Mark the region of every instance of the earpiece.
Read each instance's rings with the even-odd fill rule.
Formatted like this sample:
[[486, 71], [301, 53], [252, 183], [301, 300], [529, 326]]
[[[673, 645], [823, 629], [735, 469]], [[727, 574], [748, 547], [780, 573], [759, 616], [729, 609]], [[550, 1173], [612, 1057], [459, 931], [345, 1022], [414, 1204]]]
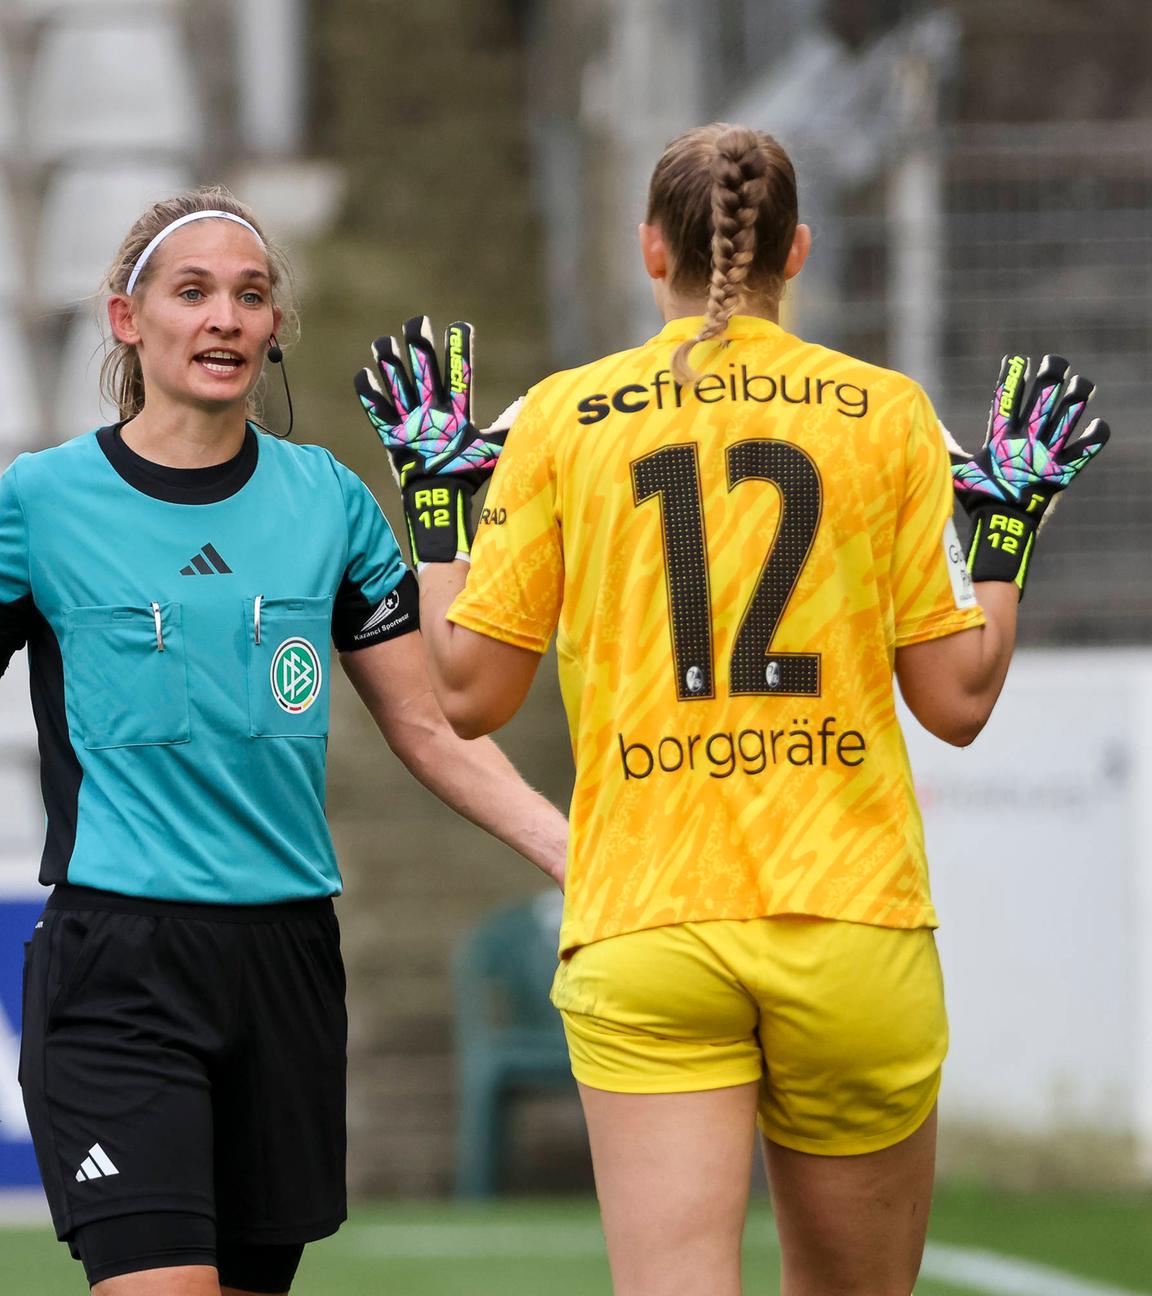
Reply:
[[275, 336], [273, 334], [269, 339], [268, 346], [267, 357], [270, 362], [274, 364], [281, 364], [284, 358], [284, 354]]

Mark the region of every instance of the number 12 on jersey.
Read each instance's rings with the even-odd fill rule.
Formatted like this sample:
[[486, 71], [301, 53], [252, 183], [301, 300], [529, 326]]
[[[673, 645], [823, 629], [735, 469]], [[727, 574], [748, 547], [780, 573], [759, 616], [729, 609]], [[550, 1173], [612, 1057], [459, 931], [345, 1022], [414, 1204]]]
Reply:
[[[811, 550], [822, 512], [822, 484], [817, 468], [807, 453], [787, 441], [752, 439], [732, 444], [725, 451], [728, 490], [751, 479], [771, 482], [780, 490], [781, 514], [773, 543], [763, 562], [756, 587], [742, 617], [734, 643], [729, 668], [729, 688], [732, 695], [820, 695], [820, 653], [772, 653], [771, 646], [783, 614]], [[634, 503], [637, 508], [655, 496], [659, 501], [677, 695], [680, 701], [715, 697], [715, 671], [708, 559], [697, 443], [687, 442], [664, 447], [631, 463]]]

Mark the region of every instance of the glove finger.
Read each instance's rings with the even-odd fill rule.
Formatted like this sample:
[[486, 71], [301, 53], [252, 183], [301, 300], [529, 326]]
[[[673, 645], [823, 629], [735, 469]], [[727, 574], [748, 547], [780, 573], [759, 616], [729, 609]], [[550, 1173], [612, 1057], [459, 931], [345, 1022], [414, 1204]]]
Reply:
[[447, 408], [447, 401], [429, 318], [425, 315], [411, 318], [405, 322], [403, 329], [404, 339], [414, 379], [419, 404], [426, 408]]
[[1069, 370], [1069, 364], [1064, 358], [1056, 355], [1045, 355], [1041, 361], [1021, 412], [1021, 421], [1026, 428], [1029, 437], [1034, 440], [1047, 441], [1051, 426], [1051, 419]]
[[456, 321], [445, 330], [444, 346], [447, 368], [447, 393], [453, 409], [460, 422], [472, 423], [472, 353], [474, 334], [473, 325], [464, 321]]
[[393, 428], [402, 421], [391, 398], [382, 390], [378, 381], [370, 369], [365, 368], [359, 371], [354, 377], [354, 386], [361, 403], [377, 430]]
[[1019, 419], [1022, 395], [1027, 386], [1030, 369], [1028, 357], [1012, 354], [1003, 357], [1000, 372], [991, 403], [986, 440], [1002, 435]]
[[1094, 391], [1094, 384], [1076, 374], [1068, 383], [1058, 406], [1053, 414], [1041, 439], [1047, 444], [1051, 452], [1055, 454], [1069, 441], [1082, 414]]
[[1104, 420], [1097, 418], [1091, 421], [1080, 438], [1062, 447], [1055, 457], [1057, 462], [1068, 471], [1069, 482], [1107, 443], [1111, 434], [1110, 427]]
[[384, 384], [383, 388], [389, 395], [402, 420], [418, 405], [411, 379], [400, 355], [397, 340], [390, 336], [376, 338], [373, 344], [373, 353]]

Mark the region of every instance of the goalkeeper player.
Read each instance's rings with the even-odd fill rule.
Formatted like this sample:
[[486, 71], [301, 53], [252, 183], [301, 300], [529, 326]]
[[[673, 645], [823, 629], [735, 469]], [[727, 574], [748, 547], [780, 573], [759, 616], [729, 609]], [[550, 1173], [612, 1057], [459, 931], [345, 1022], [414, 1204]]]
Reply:
[[[382, 338], [357, 391], [399, 474], [419, 577], [422, 621], [436, 695], [457, 732], [470, 737], [498, 728], [519, 708], [553, 632], [576, 764], [561, 956], [554, 986], [585, 1108], [616, 1296], [736, 1295], [754, 1132], [759, 1124], [781, 1242], [784, 1292], [909, 1296], [920, 1264], [933, 1176], [936, 1099], [947, 1033], [922, 830], [895, 707], [893, 675], [917, 719], [948, 743], [969, 744], [987, 719], [1005, 679], [1040, 518], [1107, 440], [1100, 422], [1073, 439], [1092, 387], [1050, 356], [1031, 378], [1021, 356], [1005, 361], [983, 449], [954, 457], [954, 487], [974, 522], [967, 560], [953, 526], [948, 450], [928, 398], [910, 379], [791, 336], [778, 325], [779, 298], [810, 250], [789, 158], [765, 133], [715, 123], [673, 140], [656, 166], [640, 247], [666, 327], [645, 345], [548, 378], [531, 391], [511, 430], [471, 423], [471, 330], [453, 325], [442, 369], [426, 321], [409, 321], [402, 342]], [[471, 495], [500, 458], [471, 555]]]

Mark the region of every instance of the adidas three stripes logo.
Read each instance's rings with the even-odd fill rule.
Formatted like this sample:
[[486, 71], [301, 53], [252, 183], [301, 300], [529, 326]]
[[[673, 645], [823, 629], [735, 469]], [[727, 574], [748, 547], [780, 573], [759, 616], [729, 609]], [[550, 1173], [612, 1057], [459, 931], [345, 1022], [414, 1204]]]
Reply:
[[75, 1176], [77, 1182], [82, 1183], [88, 1181], [119, 1174], [118, 1169], [111, 1160], [98, 1142], [90, 1148], [89, 1152]]
[[231, 569], [212, 544], [208, 543], [204, 545], [200, 551], [192, 557], [189, 564], [180, 570], [180, 574], [186, 576], [220, 574], [231, 574]]

